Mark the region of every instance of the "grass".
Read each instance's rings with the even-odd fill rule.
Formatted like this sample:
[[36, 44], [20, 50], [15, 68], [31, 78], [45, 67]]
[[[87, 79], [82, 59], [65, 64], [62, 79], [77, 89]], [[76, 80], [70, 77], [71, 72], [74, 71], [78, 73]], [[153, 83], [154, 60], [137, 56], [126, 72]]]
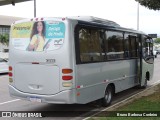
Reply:
[[[160, 113], [160, 83], [154, 93], [148, 96], [142, 96], [141, 98], [134, 101], [123, 106], [116, 109], [114, 115], [114, 116], [117, 114], [115, 113], [126, 111], [125, 113], [131, 112], [142, 111], [143, 113], [143, 111], [147, 112], [146, 111], [154, 113], [156, 113], [152, 111], [159, 111], [159, 115]], [[160, 117], [159, 117], [93, 117], [89, 119], [92, 120], [136, 120], [134, 119], [139, 120], [160, 120]], [[107, 116], [103, 114], [106, 112], [102, 113], [102, 116]], [[100, 114], [97, 116], [101, 116], [101, 112]]]

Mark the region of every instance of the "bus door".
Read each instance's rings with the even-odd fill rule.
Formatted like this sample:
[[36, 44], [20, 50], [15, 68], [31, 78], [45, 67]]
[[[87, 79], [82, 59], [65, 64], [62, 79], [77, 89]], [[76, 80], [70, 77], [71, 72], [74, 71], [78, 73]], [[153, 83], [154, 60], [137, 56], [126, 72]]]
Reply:
[[146, 87], [147, 84], [147, 80], [151, 79], [150, 78], [150, 74], [153, 74], [149, 71], [153, 71], [153, 64], [154, 60], [153, 53], [153, 41], [150, 37], [142, 35], [144, 36], [140, 37], [142, 38], [141, 41], [140, 50], [141, 48], [140, 57], [140, 77], [141, 75], [140, 80], [140, 84], [142, 87]]

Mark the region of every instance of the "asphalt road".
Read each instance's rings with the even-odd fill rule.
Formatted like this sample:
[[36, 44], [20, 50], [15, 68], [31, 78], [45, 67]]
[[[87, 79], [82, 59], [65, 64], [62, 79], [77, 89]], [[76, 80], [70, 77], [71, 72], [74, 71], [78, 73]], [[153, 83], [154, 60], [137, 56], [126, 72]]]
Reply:
[[[100, 105], [93, 103], [95, 102], [84, 105], [59, 105], [55, 104], [39, 103], [32, 102], [15, 99], [10, 97], [8, 91], [8, 75], [4, 74], [3, 74], [1, 75], [0, 76], [0, 111], [61, 111], [57, 113], [59, 117], [50, 118], [48, 117], [44, 118], [40, 118], [41, 120], [43, 119], [47, 120], [54, 119], [58, 120], [57, 119], [61, 120], [65, 119], [81, 119], [85, 117], [87, 117], [96, 112], [91, 112], [94, 111], [99, 111], [104, 109], [105, 108], [98, 106]], [[113, 99], [112, 105], [133, 95], [141, 91], [142, 91], [142, 89], [132, 88], [125, 91], [119, 93], [114, 96], [114, 101]], [[148, 81], [148, 86], [150, 86], [159, 80], [160, 80], [160, 73], [159, 75], [160, 67], [160, 54], [155, 60], [154, 74], [153, 78], [149, 83]], [[86, 111], [82, 113], [77, 113], [72, 111]], [[34, 118], [20, 118], [23, 119], [31, 120]], [[74, 114], [76, 114], [76, 116], [75, 117], [71, 117], [69, 116]], [[10, 120], [17, 120], [17, 118], [10, 118]], [[62, 116], [66, 116], [66, 113], [67, 113], [69, 117], [60, 117]], [[0, 118], [0, 120], [3, 119], [7, 119], [5, 118]], [[53, 112], [51, 113], [47, 113], [49, 114], [53, 114]], [[65, 111], [66, 111], [68, 112], [64, 112]]]

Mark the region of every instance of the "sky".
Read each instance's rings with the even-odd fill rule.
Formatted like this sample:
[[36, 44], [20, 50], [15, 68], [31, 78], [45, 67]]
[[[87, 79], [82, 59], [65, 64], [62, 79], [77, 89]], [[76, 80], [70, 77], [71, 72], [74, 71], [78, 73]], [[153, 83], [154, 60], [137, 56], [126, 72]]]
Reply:
[[[133, 0], [36, 0], [37, 12], [37, 17], [57, 17], [78, 16], [93, 16], [97, 17], [114, 21], [121, 25], [123, 27], [137, 29], [137, 9], [138, 3]], [[144, 32], [148, 34], [158, 34], [160, 37], [160, 11], [157, 11], [151, 10], [143, 6], [139, 5], [139, 30]], [[18, 3], [14, 6], [10, 5], [2, 6], [0, 6], [0, 15], [14, 16], [18, 17], [29, 18], [33, 18], [34, 16], [34, 2], [32, 1], [28, 1], [30, 2]]]

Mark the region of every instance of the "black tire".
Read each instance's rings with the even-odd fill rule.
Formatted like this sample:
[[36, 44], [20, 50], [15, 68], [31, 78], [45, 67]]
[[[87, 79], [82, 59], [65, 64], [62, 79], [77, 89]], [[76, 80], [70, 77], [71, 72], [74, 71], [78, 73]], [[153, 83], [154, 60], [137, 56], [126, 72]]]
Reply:
[[157, 55], [155, 55], [155, 58], [157, 58]]
[[103, 99], [102, 97], [102, 106], [105, 107], [109, 106], [111, 104], [113, 96], [113, 88], [109, 85], [106, 89], [105, 94]]
[[145, 84], [143, 86], [139, 85], [138, 88], [143, 89], [145, 89], [147, 86], [147, 79], [145, 79]]
[[145, 79], [145, 83], [142, 87], [142, 88], [146, 88], [147, 86], [147, 79]]

